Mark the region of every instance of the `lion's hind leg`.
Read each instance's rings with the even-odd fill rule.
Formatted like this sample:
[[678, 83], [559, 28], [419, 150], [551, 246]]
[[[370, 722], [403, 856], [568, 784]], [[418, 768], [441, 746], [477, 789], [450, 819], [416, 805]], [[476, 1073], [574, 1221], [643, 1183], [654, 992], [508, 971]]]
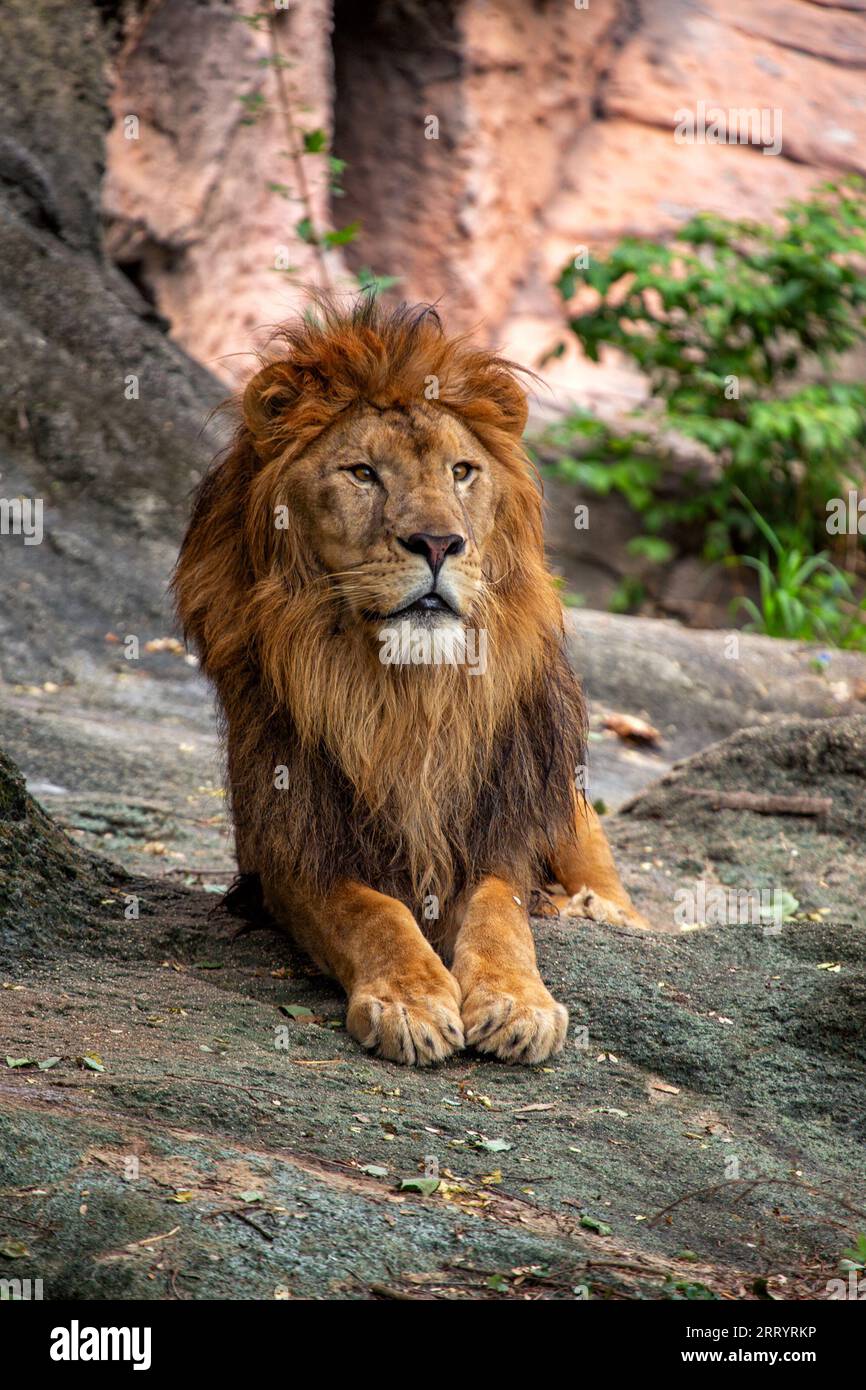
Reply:
[[562, 914], [617, 925], [648, 929], [651, 925], [635, 908], [619, 877], [610, 847], [596, 811], [584, 796], [577, 803], [573, 830], [562, 837], [551, 857], [551, 873], [566, 892], [552, 895], [554, 903]]

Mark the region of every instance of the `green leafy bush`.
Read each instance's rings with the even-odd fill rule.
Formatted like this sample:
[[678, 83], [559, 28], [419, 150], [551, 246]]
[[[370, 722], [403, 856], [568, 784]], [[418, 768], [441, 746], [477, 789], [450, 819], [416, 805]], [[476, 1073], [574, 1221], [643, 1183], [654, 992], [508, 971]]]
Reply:
[[798, 547], [786, 548], [764, 518], [755, 511], [748, 499], [742, 496], [742, 501], [769, 546], [760, 557], [746, 556], [741, 562], [757, 571], [759, 583], [759, 602], [741, 596], [734, 605], [744, 609], [752, 620], [747, 627], [770, 636], [806, 641], [824, 641], [840, 647], [854, 647], [866, 650], [866, 598], [858, 603], [848, 577], [832, 563], [826, 551], [806, 556]]
[[[641, 516], [649, 538], [667, 529], [701, 536], [704, 556], [715, 560], [746, 551], [762, 534], [757, 518], [764, 517], [783, 548], [798, 549], [804, 559], [827, 546], [827, 501], [861, 485], [866, 474], [866, 385], [833, 379], [838, 356], [866, 340], [866, 199], [863, 182], [853, 178], [822, 186], [811, 200], [790, 204], [779, 227], [701, 213], [684, 225], [671, 245], [626, 237], [602, 260], [566, 266], [557, 285], [570, 310], [569, 324], [590, 359], [598, 360], [604, 346], [620, 350], [646, 374], [651, 400], [630, 431], [615, 431], [589, 413], [578, 413], [550, 432], [548, 439], [561, 454], [558, 475], [599, 493], [618, 491]], [[672, 433], [710, 452], [720, 464], [710, 479], [672, 486], [672, 457], [658, 441]], [[823, 564], [810, 572], [813, 585], [828, 577]], [[584, 309], [588, 289], [596, 301]]]

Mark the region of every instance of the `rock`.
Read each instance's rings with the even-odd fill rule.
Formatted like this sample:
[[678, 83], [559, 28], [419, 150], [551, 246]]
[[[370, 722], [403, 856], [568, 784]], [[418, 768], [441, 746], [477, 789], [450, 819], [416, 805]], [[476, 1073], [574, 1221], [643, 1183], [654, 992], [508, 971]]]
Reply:
[[102, 940], [102, 922], [106, 915], [102, 902], [110, 885], [116, 885], [125, 877], [120, 869], [73, 845], [26, 792], [24, 782], [16, 766], [0, 751], [0, 965], [5, 969], [48, 952], [80, 945], [85, 940]]
[[[631, 552], [629, 545], [646, 534], [643, 518], [616, 489], [602, 495], [576, 482], [567, 482], [557, 473], [558, 451], [550, 439], [533, 433], [529, 440], [534, 458], [543, 465], [545, 546], [554, 571], [564, 582], [564, 602], [608, 611], [621, 595], [624, 583], [636, 582], [639, 596], [634, 605], [644, 616], [675, 617], [700, 627], [729, 627], [734, 599], [743, 592], [757, 598], [757, 582], [751, 571], [702, 563], [696, 555], [677, 553], [685, 538], [671, 530], [659, 537], [671, 544], [671, 559], [662, 563]], [[657, 435], [658, 456], [666, 461], [660, 491], [682, 498], [691, 489], [716, 481], [721, 467], [719, 460], [677, 434], [665, 431]], [[583, 453], [578, 439], [568, 447], [568, 455], [578, 460]]]
[[590, 697], [602, 706], [644, 716], [660, 728], [677, 758], [693, 753], [710, 742], [750, 725], [765, 725], [785, 715], [828, 718], [859, 711], [856, 682], [866, 674], [866, 657], [863, 653], [824, 648], [819, 644], [790, 642], [732, 630], [693, 631], [671, 621], [630, 617], [574, 608], [565, 616], [572, 660]]
[[[242, 17], [262, 10], [255, 2], [234, 7], [170, 0], [137, 16], [128, 28], [115, 64], [104, 198], [109, 251], [170, 319], [175, 340], [230, 383], [245, 379], [256, 366], [255, 352], [274, 325], [303, 303], [304, 287], [317, 279], [313, 249], [296, 234], [295, 227], [306, 214], [292, 162], [288, 159], [285, 121], [272, 67], [267, 26], [242, 23]], [[301, 131], [331, 130], [332, 90], [328, 0], [313, 0], [282, 13], [280, 31], [283, 76], [295, 98], [294, 121]], [[323, 154], [304, 159], [317, 225], [329, 225], [327, 158]], [[355, 285], [342, 266], [339, 251], [327, 253], [335, 282]], [[131, 140], [127, 116], [138, 122]]]
[[154, 326], [152, 309], [104, 257], [101, 247], [98, 182], [108, 115], [103, 71], [106, 44], [95, 7], [10, 0], [4, 11], [4, 42], [0, 58], [0, 112], [8, 137], [0, 152], [0, 458], [0, 497], [26, 499], [42, 507], [42, 541], [30, 546], [19, 533], [0, 536], [5, 601], [0, 608], [0, 665], [6, 680], [69, 679], [102, 652], [107, 631], [151, 637], [167, 628], [166, 584], [182, 529], [189, 493], [222, 437], [217, 428], [203, 428], [208, 411], [222, 399], [223, 389]]
[[[864, 120], [861, 71], [866, 61], [866, 22], [859, 14], [829, 15], [810, 5], [762, 5], [760, 15], [744, 0], [733, 5], [712, 0], [697, 12], [685, 3], [648, 11], [647, 21], [623, 51], [604, 95], [605, 109], [612, 117], [625, 117], [673, 131], [677, 109], [693, 106], [695, 93], [708, 93], [707, 104], [736, 109], [777, 111], [782, 156], [798, 163], [839, 171], [866, 172], [863, 154]], [[774, 164], [774, 157], [758, 156], [761, 167]], [[755, 152], [744, 146], [739, 151], [755, 162]], [[756, 171], [758, 183], [765, 175]]]
[[[669, 236], [698, 209], [765, 219], [833, 174], [863, 167], [862, 69], [866, 50], [866, 18], [854, 4], [841, 14], [821, 5], [674, 1], [644, 6], [597, 0], [583, 9], [506, 0], [394, 7], [383, 0], [361, 11], [349, 0], [314, 0], [281, 18], [281, 38], [304, 127], [333, 133], [335, 153], [346, 162], [343, 199], [331, 199], [315, 160], [308, 161], [316, 209], [325, 223], [362, 222], [359, 239], [344, 249], [349, 266], [400, 276], [400, 295], [440, 301], [447, 320], [458, 329], [473, 329], [533, 368], [564, 335], [562, 309], [551, 283], [580, 246], [597, 255], [621, 235]], [[273, 107], [269, 74], [254, 64], [267, 53], [266, 35], [231, 20], [222, 5], [170, 0], [128, 20], [117, 61], [106, 195], [113, 250], [172, 320], [176, 339], [227, 377], [248, 358], [253, 331], [285, 315], [300, 291], [273, 272], [275, 246], [288, 243], [299, 283], [316, 276], [309, 249], [293, 232], [296, 207], [267, 186], [280, 181], [298, 195], [284, 157], [284, 131], [269, 111], [246, 127], [240, 97], [259, 91]], [[781, 110], [783, 142], [779, 157], [764, 157], [748, 146], [679, 144], [673, 138], [676, 110], [693, 104], [701, 92], [723, 107]], [[571, 343], [564, 357], [546, 364], [544, 375], [562, 397], [601, 398], [620, 412], [628, 408], [640, 387], [613, 357], [593, 368]], [[141, 139], [125, 140], [121, 120], [130, 113], [141, 117]], [[347, 285], [341, 260], [334, 258], [334, 278]]]
[[[693, 908], [707, 900], [707, 884], [723, 889], [725, 913], [739, 893], [753, 918], [761, 907], [771, 914], [775, 903], [791, 900], [798, 920], [833, 925], [840, 944], [845, 931], [853, 937], [855, 954], [863, 950], [863, 929], [866, 924], [866, 871], [862, 853], [864, 811], [866, 807], [866, 715], [859, 713], [816, 720], [779, 717], [762, 727], [746, 728], [682, 761], [624, 805], [607, 823], [619, 858], [631, 867], [625, 880], [644, 911], [656, 925], [671, 927], [702, 918]], [[796, 802], [830, 802], [822, 814], [795, 813]], [[793, 799], [791, 814], [766, 814], [774, 798]], [[746, 793], [743, 806], [733, 794], [728, 806], [712, 797], [713, 790], [727, 794]], [[765, 811], [747, 808], [749, 801], [765, 804]], [[832, 963], [832, 953], [821, 958]]]

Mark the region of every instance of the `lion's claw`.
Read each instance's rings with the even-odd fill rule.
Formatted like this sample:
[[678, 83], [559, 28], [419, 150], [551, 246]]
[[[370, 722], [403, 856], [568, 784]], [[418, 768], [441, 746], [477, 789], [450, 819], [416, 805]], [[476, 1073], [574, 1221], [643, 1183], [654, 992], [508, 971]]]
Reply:
[[540, 982], [530, 990], [516, 989], [513, 994], [499, 993], [484, 984], [472, 988], [464, 1001], [462, 1013], [467, 1045], [473, 1046], [479, 1051], [493, 1054], [505, 1061], [519, 1063], [537, 1063], [560, 1051], [564, 1044], [567, 1032], [568, 1014], [564, 1006], [556, 1002]]

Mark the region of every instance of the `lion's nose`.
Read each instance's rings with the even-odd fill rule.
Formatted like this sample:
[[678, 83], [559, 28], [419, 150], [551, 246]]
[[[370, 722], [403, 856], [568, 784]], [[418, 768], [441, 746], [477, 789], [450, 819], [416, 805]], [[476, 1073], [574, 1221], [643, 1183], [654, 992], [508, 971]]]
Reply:
[[435, 578], [447, 556], [460, 554], [465, 548], [465, 539], [458, 534], [436, 535], [417, 531], [407, 538], [398, 538], [399, 543], [413, 554], [424, 555]]

